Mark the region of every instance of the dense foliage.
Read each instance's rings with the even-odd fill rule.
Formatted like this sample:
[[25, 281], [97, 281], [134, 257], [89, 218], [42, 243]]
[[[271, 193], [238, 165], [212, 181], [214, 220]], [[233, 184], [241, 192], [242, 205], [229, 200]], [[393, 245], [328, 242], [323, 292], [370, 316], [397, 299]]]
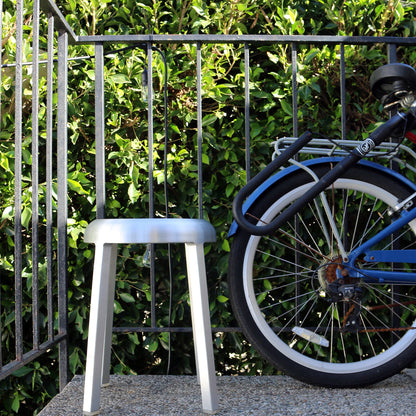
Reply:
[[[416, 27], [414, 3], [397, 0], [275, 0], [266, 2], [254, 0], [208, 2], [200, 0], [142, 0], [71, 0], [56, 2], [78, 35], [140, 33], [280, 34], [319, 35], [415, 36]], [[229, 303], [225, 277], [229, 247], [227, 232], [232, 221], [231, 200], [245, 182], [244, 159], [244, 90], [243, 45], [202, 45], [203, 65], [203, 113], [204, 215], [217, 229], [218, 242], [206, 247], [212, 318], [214, 326], [235, 326]], [[105, 46], [107, 217], [144, 217], [149, 213], [146, 90], [141, 81], [146, 62], [145, 54], [140, 48], [121, 51], [126, 45]], [[84, 370], [93, 250], [81, 240], [84, 228], [95, 216], [94, 163], [94, 59], [70, 61], [69, 74], [69, 281], [70, 370], [73, 375]], [[167, 147], [169, 211], [171, 216], [198, 217], [196, 146], [196, 46], [179, 44], [161, 47], [168, 63], [168, 111], [169, 139]], [[270, 144], [276, 137], [293, 134], [292, 96], [292, 53], [290, 45], [251, 46], [250, 71], [252, 173], [258, 172], [271, 158]], [[12, 68], [4, 68], [2, 74], [0, 155], [2, 235], [0, 246], [2, 352], [4, 361], [14, 359], [13, 266], [14, 164], [14, 73]], [[340, 46], [305, 45], [298, 48], [298, 106], [299, 132], [308, 128], [336, 137], [340, 135]], [[192, 339], [190, 334], [154, 334], [131, 333], [113, 336], [113, 373], [155, 373], [188, 374], [194, 371]], [[372, 70], [386, 62], [385, 46], [345, 46], [347, 86], [348, 137], [353, 138], [363, 130], [370, 130], [383, 116], [369, 89], [368, 80]], [[29, 414], [41, 407], [56, 393], [57, 352], [53, 350], [0, 383], [1, 414]], [[115, 304], [115, 326], [140, 326], [149, 324], [150, 291], [148, 269], [143, 266], [144, 247], [125, 247], [120, 251]], [[169, 280], [165, 248], [157, 250], [157, 325], [189, 326], [190, 319], [181, 247], [172, 249], [174, 274], [172, 318], [169, 323]], [[216, 333], [215, 338], [216, 367], [220, 374], [270, 374], [275, 371], [255, 353], [239, 333]], [[155, 214], [166, 215], [164, 192], [164, 109], [163, 100], [164, 66], [160, 54], [154, 52], [155, 134]], [[24, 147], [23, 218], [25, 252], [30, 253], [31, 190], [30, 186], [31, 148], [31, 106], [30, 67], [25, 67], [24, 104]], [[13, 63], [15, 54], [15, 3], [7, 0], [3, 4], [3, 62]], [[25, 297], [24, 319], [29, 345], [31, 341], [31, 259], [28, 253], [24, 263]], [[24, 54], [27, 61], [31, 61], [31, 2], [26, 1]], [[410, 64], [416, 61], [415, 47], [399, 47], [397, 60]], [[40, 115], [41, 147], [45, 138], [44, 101], [46, 90], [43, 77], [40, 84], [41, 104]], [[70, 46], [69, 57], [94, 55], [94, 46]], [[46, 50], [46, 24], [42, 22], [41, 50]], [[41, 294], [45, 293], [44, 260], [41, 260]], [[173, 358], [167, 368], [169, 349]], [[41, 182], [41, 199], [44, 195], [44, 186]], [[42, 315], [45, 327], [47, 318]]]

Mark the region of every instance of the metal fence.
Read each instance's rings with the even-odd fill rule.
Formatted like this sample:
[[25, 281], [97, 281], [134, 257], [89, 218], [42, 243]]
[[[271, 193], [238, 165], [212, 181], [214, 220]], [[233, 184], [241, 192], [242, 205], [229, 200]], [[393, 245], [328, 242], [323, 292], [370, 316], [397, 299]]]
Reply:
[[[24, 21], [24, 0], [16, 0], [16, 10], [7, 10], [16, 16], [14, 62], [4, 64], [1, 71], [14, 70], [14, 206], [13, 230], [7, 230], [7, 221], [2, 222], [2, 238], [13, 238], [15, 250], [9, 266], [1, 265], [1, 281], [14, 272], [14, 294], [15, 310], [8, 315], [7, 323], [14, 322], [14, 359], [10, 359], [12, 346], [0, 343], [0, 379], [4, 379], [19, 368], [55, 347], [59, 347], [60, 387], [64, 387], [68, 381], [68, 323], [67, 226], [68, 213], [67, 198], [67, 117], [68, 59], [68, 45], [95, 45], [95, 91], [96, 193], [97, 217], [103, 218], [106, 197], [105, 156], [104, 45], [109, 44], [144, 44], [147, 54], [149, 79], [152, 79], [152, 45], [189, 44], [196, 45], [197, 141], [199, 216], [203, 216], [202, 142], [203, 134], [201, 70], [202, 64], [201, 46], [205, 44], [218, 44], [223, 43], [244, 46], [245, 108], [245, 139], [247, 180], [250, 176], [250, 54], [253, 48], [268, 44], [286, 44], [291, 48], [292, 78], [293, 135], [298, 136], [298, 115], [297, 64], [298, 50], [304, 45], [340, 45], [340, 82], [342, 138], [346, 138], [346, 85], [344, 48], [349, 45], [378, 44], [391, 62], [396, 61], [396, 48], [400, 45], [416, 45], [416, 38], [319, 36], [205, 35], [146, 35], [76, 36], [52, 0], [33, 0], [33, 9], [31, 22]], [[149, 82], [148, 105], [148, 119], [150, 216], [154, 216], [153, 197], [153, 93]], [[153, 271], [151, 275], [152, 295], [152, 325], [147, 328], [131, 328], [131, 330], [157, 332], [176, 329], [156, 327], [155, 310], [155, 276]], [[31, 281], [32, 295], [29, 300], [23, 296], [23, 287], [27, 270], [27, 255], [31, 260]], [[40, 67], [46, 65], [47, 96], [39, 99]], [[47, 32], [47, 61], [40, 61], [39, 35], [42, 25], [42, 34]], [[30, 87], [31, 127], [25, 125], [29, 117], [26, 111], [28, 97], [23, 94]], [[23, 240], [31, 238], [32, 253], [23, 253]], [[30, 62], [25, 61], [23, 48], [30, 43], [32, 53]], [[31, 65], [31, 88], [27, 83], [22, 70]], [[32, 323], [24, 322], [22, 310], [31, 308]], [[40, 116], [47, 118], [46, 131], [39, 131], [38, 121]], [[24, 344], [24, 330], [33, 333], [31, 345]], [[40, 331], [40, 319], [47, 320], [47, 335]], [[2, 45], [9, 37], [3, 25], [0, 29]], [[25, 26], [31, 23], [34, 36], [30, 40]], [[40, 293], [47, 297], [46, 308], [40, 306]], [[5, 334], [6, 322], [1, 321], [0, 340]], [[27, 134], [31, 136], [29, 156], [25, 142]], [[234, 331], [238, 328], [215, 328], [215, 331]], [[40, 233], [40, 223], [45, 224], [46, 232]], [[2, 16], [6, 11], [1, 0], [0, 5]], [[45, 288], [38, 287], [43, 280], [47, 282]], [[53, 102], [56, 91], [56, 110]], [[30, 196], [30, 210], [26, 200]], [[38, 252], [44, 245], [46, 252]], [[26, 168], [29, 164], [31, 169], [29, 175]], [[191, 330], [178, 327], [178, 331]], [[0, 304], [0, 314], [5, 304]], [[57, 326], [53, 325], [57, 314]], [[48, 26], [43, 26], [46, 17]], [[0, 294], [0, 302], [5, 297]]]

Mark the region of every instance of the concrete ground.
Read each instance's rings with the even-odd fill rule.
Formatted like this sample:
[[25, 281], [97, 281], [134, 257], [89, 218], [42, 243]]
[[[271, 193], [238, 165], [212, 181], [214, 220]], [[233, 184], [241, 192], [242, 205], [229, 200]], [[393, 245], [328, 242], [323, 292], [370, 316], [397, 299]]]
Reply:
[[[323, 415], [399, 416], [416, 416], [416, 370], [406, 370], [402, 373], [370, 387], [358, 389], [331, 389], [309, 386], [286, 376], [260, 376], [256, 377], [242, 376], [235, 377], [227, 376], [218, 377], [219, 410], [217, 415], [252, 415], [259, 416], [282, 415], [286, 416], [299, 415]], [[201, 400], [199, 387], [195, 376], [166, 376], [140, 375], [138, 376], [111, 376], [110, 385], [101, 390], [101, 416], [124, 416], [201, 415]], [[82, 416], [83, 376], [77, 376], [40, 412], [39, 416]]]

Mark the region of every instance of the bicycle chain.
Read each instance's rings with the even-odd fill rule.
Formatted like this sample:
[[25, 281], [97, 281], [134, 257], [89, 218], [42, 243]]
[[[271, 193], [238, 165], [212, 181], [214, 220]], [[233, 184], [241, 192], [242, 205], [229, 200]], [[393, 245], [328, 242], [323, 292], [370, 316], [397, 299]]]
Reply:
[[[374, 332], [388, 332], [403, 331], [412, 330], [416, 329], [416, 327], [410, 326], [408, 327], [384, 328], [374, 329], [360, 330], [359, 332], [363, 333]], [[365, 308], [368, 310], [376, 310], [380, 309], [391, 308], [413, 304], [416, 304], [416, 301], [406, 301], [408, 302], [403, 302], [399, 304], [396, 303], [387, 305], [379, 305], [368, 307]]]
[[366, 329], [360, 330], [357, 332], [361, 333], [378, 332], [390, 332], [412, 330], [416, 329], [416, 327], [400, 327], [396, 328], [388, 328], [370, 329]]

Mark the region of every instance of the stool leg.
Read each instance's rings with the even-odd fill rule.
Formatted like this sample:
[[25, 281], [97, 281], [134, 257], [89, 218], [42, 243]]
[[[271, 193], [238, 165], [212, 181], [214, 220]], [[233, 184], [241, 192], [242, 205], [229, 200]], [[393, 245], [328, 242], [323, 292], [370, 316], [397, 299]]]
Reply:
[[193, 333], [198, 371], [202, 397], [202, 405], [204, 413], [214, 414], [218, 409], [218, 402], [216, 381], [211, 328], [205, 265], [204, 252], [203, 244], [193, 244], [187, 243], [185, 245], [190, 298], [192, 319]]
[[113, 323], [114, 307], [115, 285], [116, 264], [117, 246], [118, 245], [114, 245], [114, 249], [110, 256], [114, 256], [114, 260], [113, 258], [110, 259], [110, 263], [114, 270], [109, 270], [108, 291], [108, 303], [106, 309], [106, 321], [104, 341], [103, 350], [104, 353], [102, 365], [102, 373], [101, 386], [105, 386], [109, 385], [110, 377], [111, 351]]
[[[91, 415], [99, 413], [100, 403], [100, 391], [105, 352], [104, 345], [108, 348], [111, 346], [104, 340], [108, 339], [108, 322], [110, 295], [115, 292], [113, 288], [115, 280], [117, 244], [96, 244], [92, 288], [87, 353], [87, 357], [84, 390], [84, 399], [83, 410], [85, 415]], [[111, 308], [111, 315], [114, 309]]]

